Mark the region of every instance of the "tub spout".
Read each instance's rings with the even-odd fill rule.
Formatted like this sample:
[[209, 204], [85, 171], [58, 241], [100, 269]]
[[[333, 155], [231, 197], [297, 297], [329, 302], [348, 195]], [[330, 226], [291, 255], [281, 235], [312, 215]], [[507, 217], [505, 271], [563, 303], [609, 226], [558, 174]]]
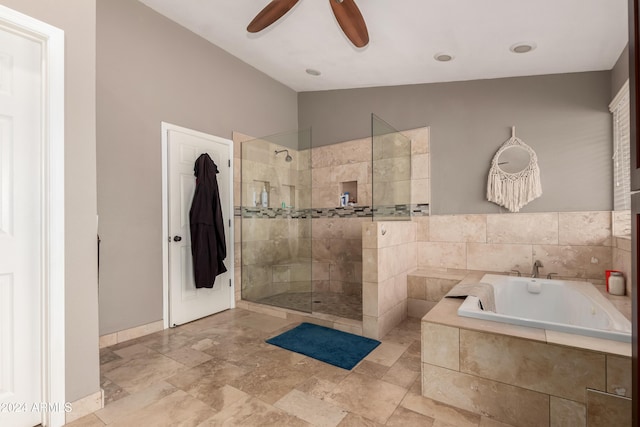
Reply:
[[531, 276], [533, 278], [538, 278], [539, 276], [539, 268], [544, 266], [542, 264], [539, 260], [536, 260], [533, 265]]

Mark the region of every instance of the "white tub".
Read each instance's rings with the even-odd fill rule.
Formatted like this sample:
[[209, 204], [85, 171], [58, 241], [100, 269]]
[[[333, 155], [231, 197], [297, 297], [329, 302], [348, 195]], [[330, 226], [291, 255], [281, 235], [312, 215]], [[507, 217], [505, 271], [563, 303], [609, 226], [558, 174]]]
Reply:
[[496, 312], [482, 311], [477, 297], [468, 296], [458, 310], [458, 315], [462, 316], [570, 333], [625, 342], [631, 342], [631, 324], [591, 283], [538, 278], [534, 279], [530, 278], [486, 274], [480, 282], [492, 284], [494, 288], [496, 308]]

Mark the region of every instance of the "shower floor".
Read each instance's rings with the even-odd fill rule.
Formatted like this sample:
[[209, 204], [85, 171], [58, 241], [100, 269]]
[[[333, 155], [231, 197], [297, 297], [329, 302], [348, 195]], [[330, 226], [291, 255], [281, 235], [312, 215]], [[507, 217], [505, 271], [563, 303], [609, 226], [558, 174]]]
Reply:
[[362, 298], [358, 295], [350, 295], [328, 292], [293, 292], [279, 294], [260, 299], [257, 303], [265, 304], [285, 308], [308, 312], [311, 304], [311, 313], [321, 313], [356, 320], [362, 320]]

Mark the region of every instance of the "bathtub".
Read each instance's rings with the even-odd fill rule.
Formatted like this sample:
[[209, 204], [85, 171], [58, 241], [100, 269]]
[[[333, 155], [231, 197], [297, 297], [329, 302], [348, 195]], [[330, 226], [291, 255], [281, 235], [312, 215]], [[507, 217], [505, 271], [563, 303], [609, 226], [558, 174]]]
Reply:
[[631, 342], [631, 324], [591, 283], [583, 282], [520, 277], [486, 274], [480, 282], [492, 284], [494, 288], [496, 312], [481, 310], [478, 297], [468, 296], [458, 310], [458, 315], [468, 317], [576, 334], [625, 342]]

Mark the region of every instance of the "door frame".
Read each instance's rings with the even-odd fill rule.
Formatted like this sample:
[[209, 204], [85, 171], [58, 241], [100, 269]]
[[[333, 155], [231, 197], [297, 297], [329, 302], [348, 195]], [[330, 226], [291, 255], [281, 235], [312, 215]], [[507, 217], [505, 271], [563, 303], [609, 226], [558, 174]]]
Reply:
[[640, 4], [639, 0], [628, 0], [629, 61], [629, 69], [630, 139], [631, 153], [630, 164], [631, 196], [632, 255], [631, 259], [632, 269], [631, 297], [632, 303], [632, 423], [634, 427], [640, 426], [640, 399], [638, 395], [640, 390], [640, 292], [638, 263], [640, 254], [639, 222], [640, 202], [638, 194], [640, 187], [640, 21], [639, 12]]
[[[0, 28], [7, 30], [40, 43], [43, 55], [42, 72], [43, 80], [41, 108], [43, 123], [42, 144], [43, 160], [39, 168], [43, 178], [42, 211], [43, 228], [41, 236], [43, 250], [42, 263], [41, 304], [40, 309], [42, 314], [41, 333], [42, 402], [61, 403], [66, 402], [65, 389], [65, 305], [64, 180], [64, 32], [60, 29], [4, 6], [0, 5]], [[42, 425], [50, 427], [62, 426], [65, 422], [65, 412], [45, 412], [42, 416]]]
[[194, 136], [206, 138], [218, 138], [221, 143], [228, 146], [230, 163], [229, 172], [230, 176], [229, 183], [229, 207], [231, 226], [228, 228], [230, 245], [227, 249], [228, 265], [228, 269], [231, 279], [230, 302], [230, 308], [235, 308], [235, 279], [234, 220], [233, 216], [234, 208], [234, 181], [233, 142], [227, 139], [222, 138], [202, 132], [169, 123], [161, 121], [162, 157], [162, 260], [163, 304], [163, 328], [166, 329], [170, 328], [169, 315], [169, 244], [171, 237], [169, 234], [169, 196], [168, 181], [169, 177], [168, 156], [168, 140], [167, 135], [170, 130], [179, 131]]

